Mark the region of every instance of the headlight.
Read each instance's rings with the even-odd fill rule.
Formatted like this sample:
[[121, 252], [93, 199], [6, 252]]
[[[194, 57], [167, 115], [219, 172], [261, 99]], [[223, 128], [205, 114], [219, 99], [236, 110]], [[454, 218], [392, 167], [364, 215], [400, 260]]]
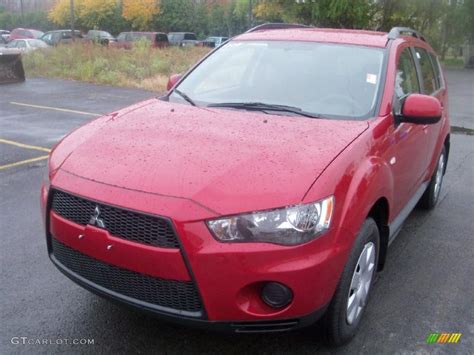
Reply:
[[224, 242], [265, 242], [286, 245], [294, 245], [304, 243], [321, 235], [329, 228], [334, 207], [334, 197], [332, 196], [323, 200], [310, 204], [298, 205], [276, 210], [257, 212], [207, 221], [207, 225], [218, 240]]

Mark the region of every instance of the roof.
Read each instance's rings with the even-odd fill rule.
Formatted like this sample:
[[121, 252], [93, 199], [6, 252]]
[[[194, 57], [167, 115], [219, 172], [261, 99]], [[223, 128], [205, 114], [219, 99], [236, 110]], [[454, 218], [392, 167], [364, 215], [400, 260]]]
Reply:
[[289, 29], [282, 29], [262, 30], [241, 34], [234, 39], [239, 40], [271, 40], [294, 41], [304, 41], [325, 42], [360, 45], [384, 48], [388, 41], [388, 34], [384, 32], [361, 30], [333, 29], [311, 28], [291, 28]]

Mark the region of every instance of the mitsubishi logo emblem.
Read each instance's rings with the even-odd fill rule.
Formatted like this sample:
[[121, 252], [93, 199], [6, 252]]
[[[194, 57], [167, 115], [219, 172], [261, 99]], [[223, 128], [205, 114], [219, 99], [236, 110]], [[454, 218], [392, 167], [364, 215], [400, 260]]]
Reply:
[[100, 210], [98, 204], [95, 208], [94, 213], [89, 222], [90, 225], [95, 226], [99, 228], [105, 228], [105, 225], [103, 221], [100, 217]]

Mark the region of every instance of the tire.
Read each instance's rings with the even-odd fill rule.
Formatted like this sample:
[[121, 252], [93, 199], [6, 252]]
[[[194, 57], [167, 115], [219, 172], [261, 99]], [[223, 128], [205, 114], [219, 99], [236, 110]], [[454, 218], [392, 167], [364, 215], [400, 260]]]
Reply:
[[[327, 344], [334, 346], [340, 346], [350, 341], [357, 333], [359, 328], [361, 319], [365, 310], [375, 278], [379, 253], [380, 239], [380, 235], [378, 227], [376, 223], [372, 218], [368, 218], [363, 224], [352, 249], [351, 253], [342, 273], [340, 281], [323, 321]], [[361, 263], [362, 256], [366, 256], [371, 253], [368, 259], [371, 262], [363, 266]], [[361, 281], [357, 282], [357, 274], [362, 277]], [[349, 308], [349, 301], [352, 306]], [[365, 272], [366, 268], [370, 272]]]
[[432, 177], [428, 186], [426, 190], [422, 196], [419, 202], [419, 206], [424, 209], [429, 210], [433, 209], [437, 204], [439, 200], [440, 192], [441, 191], [446, 164], [447, 159], [445, 146], [443, 148], [438, 159], [438, 162]]

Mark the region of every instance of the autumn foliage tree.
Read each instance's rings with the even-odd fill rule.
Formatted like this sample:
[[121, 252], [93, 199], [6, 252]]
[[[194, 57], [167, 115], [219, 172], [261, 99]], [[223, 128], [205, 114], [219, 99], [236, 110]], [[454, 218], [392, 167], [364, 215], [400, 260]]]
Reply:
[[[58, 0], [50, 11], [48, 15], [49, 19], [55, 24], [63, 26], [69, 24], [70, 18], [70, 0]], [[74, 13], [75, 18], [79, 21], [80, 15], [79, 17], [80, 10], [84, 1], [85, 0], [75, 0]]]
[[144, 30], [148, 28], [152, 21], [154, 16], [159, 13], [159, 8], [158, 4], [156, 0], [123, 0], [123, 17], [131, 22], [133, 28], [136, 29]]

